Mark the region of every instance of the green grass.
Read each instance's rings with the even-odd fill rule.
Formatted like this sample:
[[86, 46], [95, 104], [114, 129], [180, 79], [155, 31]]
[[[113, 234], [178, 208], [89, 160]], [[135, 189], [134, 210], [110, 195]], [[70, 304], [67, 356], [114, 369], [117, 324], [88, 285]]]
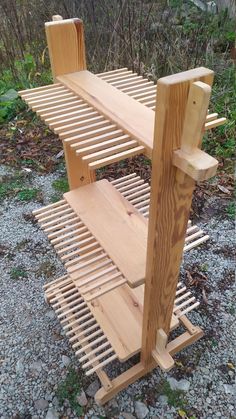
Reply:
[[18, 266], [19, 267], [12, 268], [10, 272], [10, 275], [11, 279], [15, 280], [25, 278], [27, 278], [27, 273], [22, 267]]
[[227, 213], [228, 215], [231, 219], [235, 219], [236, 213], [235, 203], [233, 202], [232, 202], [228, 205], [227, 209]]
[[59, 384], [58, 388], [57, 389], [56, 394], [60, 404], [62, 405], [65, 400], [69, 401], [70, 406], [79, 417], [83, 414], [83, 410], [76, 399], [79, 394], [81, 390], [81, 384], [80, 379], [78, 374], [75, 370], [71, 369], [68, 374], [65, 380]]
[[215, 112], [218, 113], [219, 117], [226, 117], [227, 121], [225, 124], [208, 132], [204, 137], [203, 142], [204, 149], [209, 153], [215, 156], [223, 158], [233, 158], [235, 154], [236, 121], [236, 86], [235, 67], [231, 64], [220, 71], [216, 72], [215, 81], [212, 88], [211, 107], [211, 112]]
[[3, 177], [3, 178], [0, 184], [0, 200], [2, 200], [10, 196], [15, 196], [20, 190], [24, 188], [24, 177], [19, 174], [17, 174], [12, 177]]
[[17, 197], [19, 200], [24, 201], [29, 201], [34, 200], [36, 199], [39, 192], [38, 189], [34, 188], [28, 188], [30, 189], [25, 188], [18, 192]]
[[182, 409], [185, 408], [186, 404], [186, 401], [184, 396], [184, 392], [180, 390], [176, 389], [177, 390], [172, 390], [169, 383], [166, 380], [162, 385], [160, 389], [159, 388], [160, 393], [166, 396], [168, 400], [168, 404], [173, 407], [176, 408]]
[[63, 193], [65, 193], [69, 191], [69, 187], [67, 178], [66, 177], [62, 177], [59, 179], [55, 180], [52, 184], [53, 188], [58, 192]]

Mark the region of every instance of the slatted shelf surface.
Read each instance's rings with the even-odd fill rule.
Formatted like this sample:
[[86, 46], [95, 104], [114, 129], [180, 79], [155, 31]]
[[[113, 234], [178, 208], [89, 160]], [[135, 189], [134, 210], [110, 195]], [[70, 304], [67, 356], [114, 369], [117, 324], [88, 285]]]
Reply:
[[[86, 102], [60, 83], [18, 92], [27, 103], [49, 126], [62, 140], [66, 146], [70, 146], [75, 153], [79, 157], [88, 165], [89, 169], [94, 170], [107, 165], [145, 152], [145, 147], [139, 144], [139, 142], [131, 136], [127, 134]], [[156, 86], [146, 78], [139, 76], [126, 68], [98, 74], [98, 77], [120, 90], [151, 109], [155, 110], [156, 100]], [[205, 127], [206, 130], [219, 126], [225, 122], [225, 118], [216, 118], [219, 116], [215, 113], [207, 115]]]
[[90, 375], [100, 370], [118, 357], [107, 338], [92, 314], [87, 304], [82, 297], [77, 288], [69, 276], [66, 275], [45, 285], [44, 288], [46, 297], [52, 306], [74, 350], [82, 366], [85, 371], [86, 375]]
[[[70, 208], [64, 199], [56, 203], [35, 211], [35, 215], [65, 265], [67, 272], [65, 276], [45, 286], [46, 296], [55, 310], [62, 325], [65, 329], [81, 362], [86, 361], [84, 367], [88, 369], [86, 373], [90, 375], [118, 357], [120, 361], [124, 361], [139, 351], [141, 347], [142, 317], [144, 289], [143, 285], [133, 289], [128, 286], [125, 279], [103, 249], [74, 212]], [[134, 173], [111, 182], [129, 202], [134, 202], [137, 208], [147, 219], [150, 195], [150, 186]], [[197, 307], [198, 303], [183, 284], [179, 283], [177, 289], [171, 327], [173, 329], [178, 326], [178, 318]], [[199, 244], [199, 237], [201, 242], [206, 241], [209, 237], [189, 222], [186, 237], [185, 251]], [[98, 326], [102, 324], [102, 331]], [[129, 323], [125, 320], [129, 318]]]
[[[67, 271], [76, 282], [83, 297], [86, 301], [90, 301], [99, 296], [126, 283], [126, 279], [108, 256], [96, 239], [65, 200], [62, 200], [57, 203], [34, 212], [36, 217], [65, 266]], [[116, 189], [147, 219], [149, 214], [150, 185], [134, 173], [111, 182]], [[196, 226], [189, 222], [186, 234], [184, 251], [187, 251], [208, 240], [209, 236]]]

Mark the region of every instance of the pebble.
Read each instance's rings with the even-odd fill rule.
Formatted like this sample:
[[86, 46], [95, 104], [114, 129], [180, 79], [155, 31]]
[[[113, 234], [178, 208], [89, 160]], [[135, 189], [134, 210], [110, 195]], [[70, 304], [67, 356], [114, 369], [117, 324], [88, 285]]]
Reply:
[[135, 416], [134, 416], [130, 413], [122, 412], [121, 415], [122, 418], [125, 419], [136, 419]]
[[48, 401], [44, 399], [38, 399], [40, 400], [36, 400], [34, 403], [36, 410], [43, 410], [47, 408], [48, 406]]
[[47, 413], [45, 419], [59, 419], [59, 415], [57, 411], [55, 409], [51, 408], [50, 408]]
[[80, 405], [82, 407], [86, 406], [88, 403], [88, 401], [85, 393], [84, 390], [82, 390], [79, 395], [76, 396], [76, 399], [77, 401]]
[[138, 419], [143, 419], [148, 415], [149, 411], [149, 410], [146, 405], [142, 402], [140, 401], [136, 401], [134, 404], [135, 413]]
[[86, 391], [85, 389], [87, 395], [90, 397], [94, 397], [97, 391], [99, 390], [100, 386], [99, 382], [98, 380], [94, 380], [87, 388]]
[[62, 363], [64, 367], [68, 367], [70, 365], [71, 361], [71, 360], [68, 356], [62, 355]]
[[172, 377], [168, 377], [167, 380], [172, 390], [179, 390], [188, 392], [187, 391], [189, 390], [190, 386], [190, 382], [185, 379], [182, 379], [178, 381], [174, 378]]

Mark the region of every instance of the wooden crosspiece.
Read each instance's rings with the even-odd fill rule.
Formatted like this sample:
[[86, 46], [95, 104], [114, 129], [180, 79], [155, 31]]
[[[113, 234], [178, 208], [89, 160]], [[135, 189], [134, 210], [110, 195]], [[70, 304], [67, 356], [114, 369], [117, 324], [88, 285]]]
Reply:
[[[63, 143], [70, 189], [59, 202], [34, 211], [35, 216], [64, 265], [66, 274], [44, 286], [46, 300], [51, 304], [73, 348], [87, 375], [97, 373], [102, 385], [95, 397], [98, 403], [103, 404], [128, 385], [158, 366], [167, 371], [174, 366], [173, 355], [199, 339], [203, 334], [202, 330], [190, 322], [186, 315], [200, 304], [179, 279], [179, 272], [183, 253], [208, 240], [209, 236], [188, 220], [195, 183], [209, 178], [217, 172], [217, 161], [200, 149], [204, 132], [225, 122], [225, 118], [218, 118], [217, 114], [208, 112], [213, 72], [205, 68], [196, 69], [159, 79], [156, 86], [149, 80], [125, 68], [117, 69], [96, 75], [86, 70], [85, 46], [82, 22], [78, 19], [63, 20], [57, 15], [53, 21], [45, 24], [54, 84], [20, 92], [21, 96], [61, 139]], [[96, 169], [141, 153], [152, 159], [152, 177], [150, 185], [134, 173], [110, 182], [104, 180], [96, 182]], [[123, 362], [135, 355], [140, 354], [140, 361], [111, 381], [104, 369], [115, 359]], [[177, 337], [172, 339], [169, 333], [174, 329]], [[184, 327], [185, 333], [178, 332], [180, 326]]]

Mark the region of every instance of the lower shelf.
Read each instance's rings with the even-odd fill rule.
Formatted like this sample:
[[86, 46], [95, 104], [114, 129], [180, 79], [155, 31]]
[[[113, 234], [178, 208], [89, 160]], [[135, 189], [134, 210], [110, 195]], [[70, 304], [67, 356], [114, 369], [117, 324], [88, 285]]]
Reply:
[[[34, 212], [36, 217], [64, 264], [68, 274], [45, 286], [46, 299], [50, 301], [78, 356], [88, 374], [99, 371], [110, 362], [117, 358], [123, 362], [141, 351], [144, 286], [142, 285], [131, 289], [127, 284], [124, 277], [83, 223], [70, 207], [66, 201], [63, 200]], [[142, 213], [144, 217], [148, 217], [148, 213], [150, 194], [150, 187], [137, 174], [132, 174], [111, 183]], [[176, 292], [176, 296], [171, 325], [172, 330], [177, 327], [185, 314], [195, 308], [199, 304], [187, 289], [179, 283]], [[185, 242], [185, 251], [207, 240], [208, 236], [189, 222]]]

